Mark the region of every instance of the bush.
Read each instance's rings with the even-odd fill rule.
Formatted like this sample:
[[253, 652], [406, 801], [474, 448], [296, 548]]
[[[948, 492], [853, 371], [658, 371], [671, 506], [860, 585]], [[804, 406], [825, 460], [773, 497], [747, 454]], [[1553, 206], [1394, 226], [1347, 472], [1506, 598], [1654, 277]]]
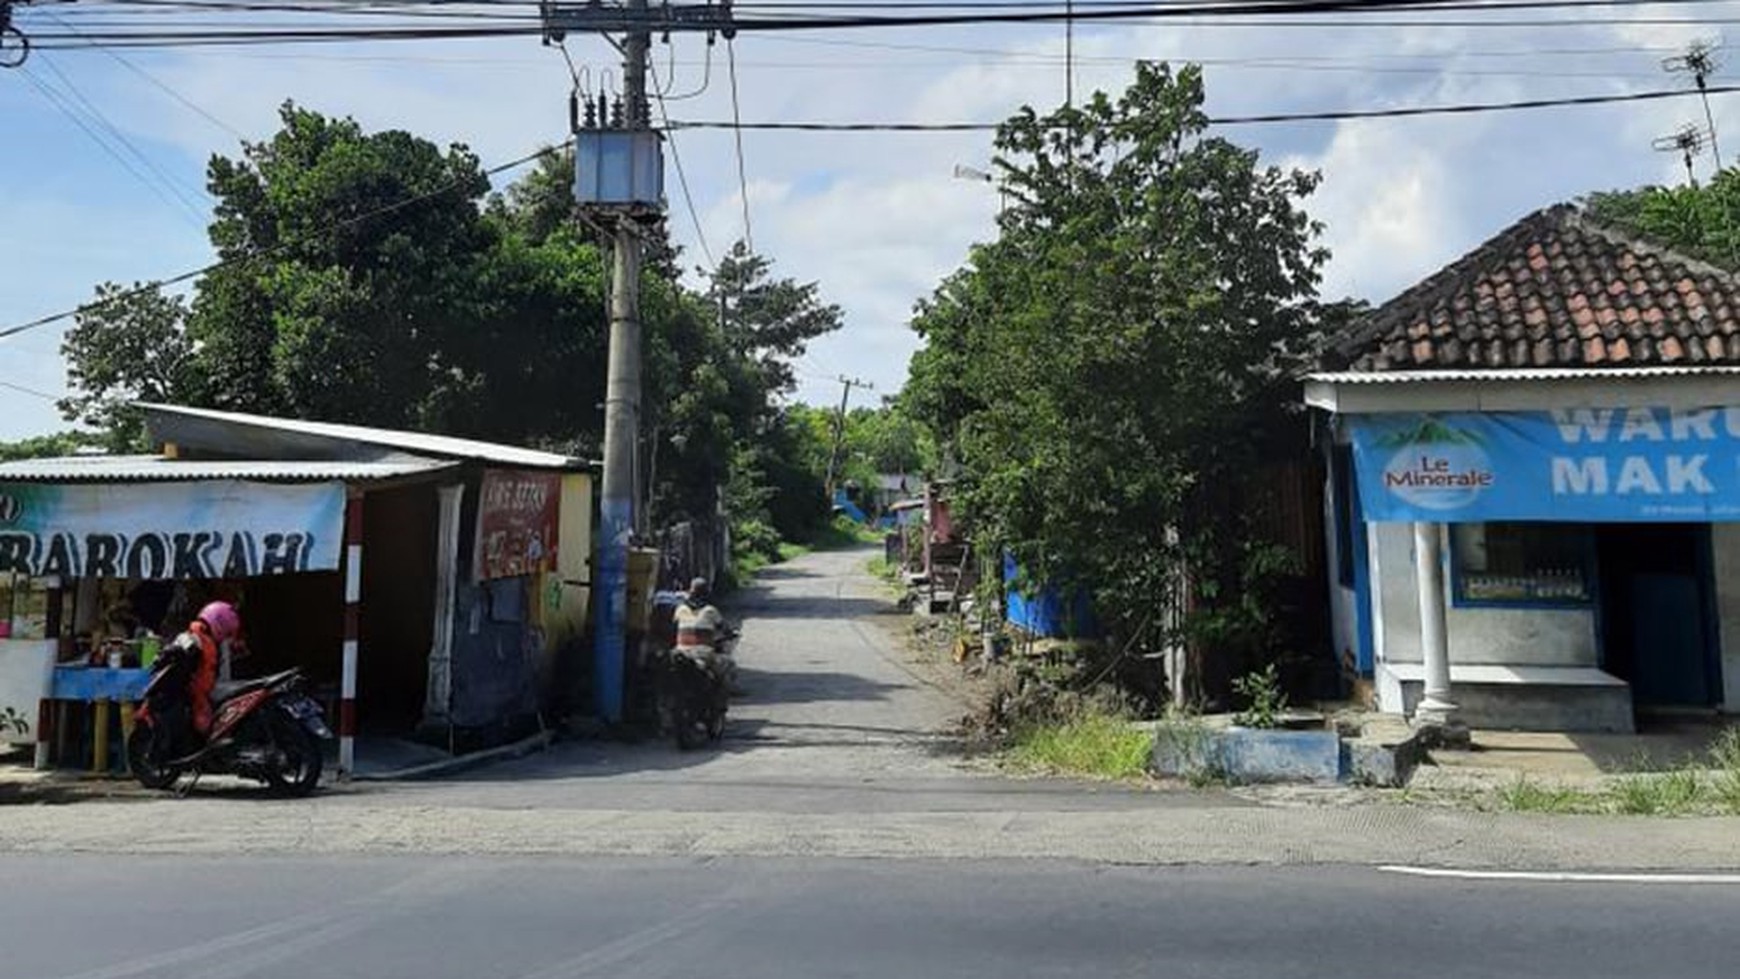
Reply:
[[1130, 778], [1146, 774], [1152, 743], [1151, 734], [1132, 726], [1124, 715], [1100, 711], [1088, 711], [1066, 721], [1028, 727], [1017, 734], [1010, 758], [1026, 767], [1084, 776], [1113, 779]]

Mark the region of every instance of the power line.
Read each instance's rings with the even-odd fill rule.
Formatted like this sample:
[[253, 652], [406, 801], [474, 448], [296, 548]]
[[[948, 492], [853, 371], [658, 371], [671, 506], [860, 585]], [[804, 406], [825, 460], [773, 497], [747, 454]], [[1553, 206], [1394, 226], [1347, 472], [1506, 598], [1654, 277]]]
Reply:
[[[76, 307], [1, 329], [0, 340], [98, 309], [123, 300], [195, 279], [211, 272], [245, 261], [267, 257], [301, 242], [285, 241], [247, 254], [224, 259], [156, 281], [118, 292]], [[465, 178], [459, 178], [440, 187], [325, 226], [321, 229], [328, 234], [352, 227], [364, 221], [400, 210], [447, 193], [461, 186]], [[559, 145], [546, 147], [516, 159], [484, 170], [484, 175], [493, 176], [524, 165], [560, 149]]]
[[728, 68], [729, 72], [733, 121], [732, 129], [734, 138], [737, 173], [739, 182], [745, 242], [751, 252], [755, 251], [750, 214], [749, 192], [747, 186], [745, 157], [743, 141], [744, 127], [741, 120], [739, 92], [733, 39], [727, 37], [726, 42]]
[[[701, 221], [699, 217], [680, 154], [674, 132], [667, 134], [667, 141], [671, 149], [673, 163], [686, 209], [696, 234], [698, 243], [708, 263], [709, 268], [717, 269], [718, 263], [709, 244]], [[662, 121], [667, 129], [671, 126], [664, 94], [658, 88], [655, 72], [653, 92]]]
[[[1382, 21], [1363, 16], [1373, 11], [1434, 14], [1457, 11], [1489, 14], [1536, 10], [1565, 10], [1630, 6], [1633, 0], [1515, 0], [1503, 3], [1438, 0], [1229, 0], [1207, 3], [1140, 4], [1072, 12], [1058, 8], [893, 16], [730, 18], [733, 30], [765, 32], [1054, 22], [1059, 20], [1172, 22], [1184, 18], [1248, 25], [1279, 26], [1389, 26], [1413, 28], [1437, 26], [1500, 27], [1612, 24], [1688, 26], [1739, 22], [1733, 17], [1636, 17], [1520, 20], [1516, 18], [1452, 20], [1426, 18]], [[132, 46], [197, 46], [223, 44], [308, 43], [327, 41], [457, 39], [546, 33], [546, 29], [524, 17], [481, 12], [470, 15], [473, 23], [444, 27], [288, 28], [281, 25], [240, 30], [113, 31], [102, 34], [100, 40]], [[47, 33], [35, 35], [33, 42], [52, 47], [89, 40]], [[1725, 0], [1677, 0], [1674, 6], [1696, 6]], [[1316, 14], [1311, 19], [1271, 20], [1275, 16]], [[328, 15], [345, 8], [321, 8], [300, 11]], [[621, 17], [621, 12], [602, 7], [606, 17]], [[1332, 13], [1352, 15], [1351, 19], [1320, 16]], [[663, 29], [657, 21], [647, 20], [645, 25]], [[605, 29], [604, 20], [586, 29]]]
[[0, 379], [0, 387], [56, 403], [60, 400], [58, 396], [13, 382]]
[[[1495, 102], [1447, 104], [1364, 110], [1332, 110], [1315, 112], [1279, 113], [1210, 117], [1207, 121], [1210, 125], [1223, 126], [1467, 114], [1531, 109], [1648, 101], [1699, 95], [1695, 90], [1659, 90], [1631, 93]], [[892, 133], [989, 132], [998, 130], [1004, 124], [991, 122], [948, 122], [932, 123], [910, 122], [758, 122], [740, 123], [722, 120], [677, 120], [670, 124], [675, 129], [730, 129], [760, 131]], [[1708, 87], [1709, 94], [1740, 93], [1740, 84]]]
[[[182, 105], [218, 127], [241, 139], [246, 139], [246, 134], [188, 98], [129, 59], [93, 40], [93, 46]], [[69, 23], [64, 18], [45, 11], [45, 15], [59, 23], [72, 32], [83, 36], [83, 32]]]
[[[77, 103], [56, 89], [27, 66], [19, 69], [24, 78], [58, 111], [67, 117], [96, 145], [172, 210], [186, 209], [196, 227], [202, 227], [204, 218], [199, 209], [185, 198], [162, 171], [147, 159], [110, 124], [93, 110], [89, 118]], [[44, 64], [70, 89], [73, 97], [88, 104], [52, 62], [44, 60]], [[143, 169], [112, 143], [111, 139], [116, 140], [144, 165]], [[105, 138], [99, 127], [112, 134]]]

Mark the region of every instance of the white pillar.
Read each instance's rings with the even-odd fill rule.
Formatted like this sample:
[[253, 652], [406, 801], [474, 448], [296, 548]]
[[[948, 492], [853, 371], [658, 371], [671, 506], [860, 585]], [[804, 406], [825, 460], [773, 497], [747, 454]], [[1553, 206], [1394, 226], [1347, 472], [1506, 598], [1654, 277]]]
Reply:
[[1452, 702], [1446, 617], [1441, 524], [1417, 522], [1413, 524], [1415, 568], [1420, 614], [1421, 642], [1425, 675], [1424, 696], [1416, 708], [1414, 717], [1416, 724], [1450, 725], [1458, 707]]
[[436, 589], [432, 648], [428, 660], [428, 677], [423, 722], [428, 728], [450, 724], [451, 665], [460, 537], [460, 519], [464, 484], [439, 487], [439, 517], [437, 539]]

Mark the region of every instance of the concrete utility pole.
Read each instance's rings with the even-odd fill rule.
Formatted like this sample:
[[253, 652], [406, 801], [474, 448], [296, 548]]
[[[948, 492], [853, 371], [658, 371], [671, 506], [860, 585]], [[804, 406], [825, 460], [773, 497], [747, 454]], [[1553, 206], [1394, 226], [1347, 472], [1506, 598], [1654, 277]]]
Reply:
[[835, 481], [843, 443], [849, 397], [852, 389], [858, 387], [868, 390], [875, 389], [872, 384], [842, 376], [837, 379], [843, 384], [842, 398], [835, 426], [834, 442], [831, 451], [825, 484], [828, 501], [831, 508], [835, 495]]
[[[622, 718], [627, 611], [628, 559], [635, 524], [636, 444], [639, 435], [642, 348], [639, 309], [641, 242], [638, 228], [626, 217], [618, 216], [614, 234], [603, 470], [601, 492], [601, 530], [597, 582], [599, 603], [594, 651], [594, 677], [599, 715], [608, 723]], [[624, 48], [624, 128], [630, 132], [647, 129], [645, 76], [650, 35], [644, 31], [629, 32]], [[648, 0], [628, 0], [630, 13], [645, 13]]]
[[592, 678], [597, 715], [608, 724], [623, 719], [629, 549], [633, 541], [637, 503], [637, 445], [640, 434], [642, 387], [642, 344], [639, 296], [644, 228], [663, 219], [663, 165], [659, 134], [650, 129], [646, 80], [652, 32], [684, 31], [732, 34], [729, 3], [649, 8], [649, 0], [628, 0], [621, 6], [605, 7], [595, 3], [545, 3], [540, 6], [546, 41], [560, 43], [569, 31], [624, 32], [623, 99], [618, 120], [603, 102], [588, 104], [585, 123], [575, 132], [576, 200], [581, 210], [599, 223], [612, 226], [613, 253], [603, 475], [600, 491], [600, 530], [594, 587], [595, 633]]

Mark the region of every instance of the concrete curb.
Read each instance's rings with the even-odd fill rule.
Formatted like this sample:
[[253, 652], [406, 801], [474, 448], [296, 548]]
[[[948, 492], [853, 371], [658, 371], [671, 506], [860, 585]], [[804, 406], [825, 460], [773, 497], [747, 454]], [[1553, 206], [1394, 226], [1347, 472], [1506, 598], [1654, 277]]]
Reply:
[[523, 757], [549, 747], [555, 740], [555, 731], [544, 731], [507, 745], [414, 766], [382, 772], [360, 773], [351, 776], [351, 782], [406, 781], [437, 777], [483, 766], [497, 761]]

